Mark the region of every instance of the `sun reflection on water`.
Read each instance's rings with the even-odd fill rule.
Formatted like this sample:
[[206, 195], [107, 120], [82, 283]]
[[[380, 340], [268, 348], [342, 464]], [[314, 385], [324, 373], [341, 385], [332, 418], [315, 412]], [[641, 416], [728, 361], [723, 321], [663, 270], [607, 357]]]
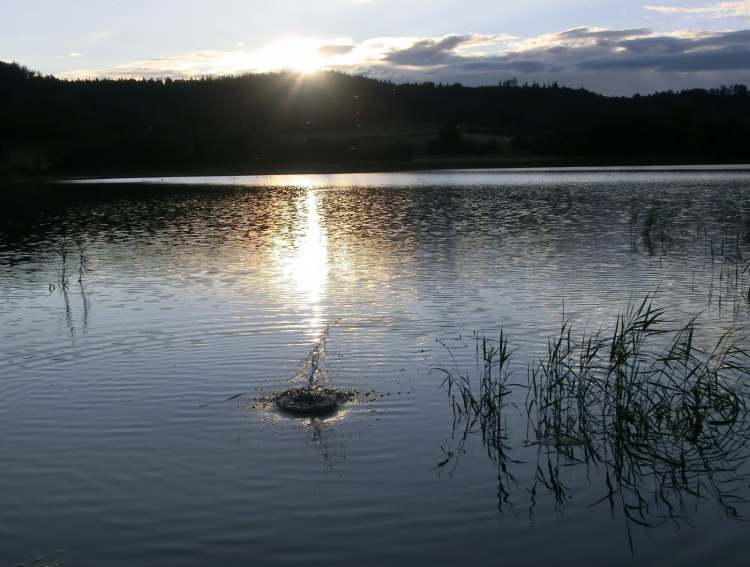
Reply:
[[[297, 303], [306, 305], [310, 310], [310, 317], [307, 323], [311, 335], [317, 338], [326, 324], [325, 304], [328, 276], [328, 241], [326, 232], [322, 224], [319, 211], [318, 194], [311, 183], [299, 198], [299, 227], [294, 234], [294, 240], [290, 249], [281, 242], [282, 249], [286, 248], [286, 253], [282, 255], [282, 274], [284, 281], [290, 283]], [[300, 186], [305, 187], [301, 179]]]

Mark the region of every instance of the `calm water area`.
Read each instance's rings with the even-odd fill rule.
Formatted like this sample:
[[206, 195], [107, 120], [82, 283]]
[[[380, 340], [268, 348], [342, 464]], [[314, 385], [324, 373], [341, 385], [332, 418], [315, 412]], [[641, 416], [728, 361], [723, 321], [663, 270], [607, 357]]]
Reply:
[[[672, 490], [679, 509], [671, 515], [655, 495], [665, 488], [648, 470], [642, 470], [641, 497], [650, 504], [628, 514], [628, 498], [607, 498], [607, 467], [566, 461], [558, 472], [565, 496], [539, 481], [540, 452], [545, 476], [552, 448], [535, 444], [523, 409], [524, 387], [513, 386], [513, 406], [506, 410], [507, 461], [501, 468], [477, 431], [463, 439], [439, 367], [477, 376], [477, 338], [508, 334], [514, 383], [525, 383], [529, 365], [547, 352], [547, 342], [567, 319], [580, 331], [612, 327], [619, 313], [648, 294], [677, 326], [697, 316], [696, 341], [710, 345], [725, 331], [737, 328], [740, 345], [750, 348], [742, 332], [749, 322], [750, 168], [639, 168], [438, 172], [107, 180], [7, 187], [0, 210], [0, 565], [98, 566], [312, 565], [345, 566], [498, 564], [515, 565], [746, 565], [750, 487], [744, 457], [716, 465], [733, 496], [729, 507], [710, 490]], [[258, 398], [290, 387], [327, 327], [320, 368], [327, 385], [369, 393], [324, 419], [297, 419], [258, 405]]]

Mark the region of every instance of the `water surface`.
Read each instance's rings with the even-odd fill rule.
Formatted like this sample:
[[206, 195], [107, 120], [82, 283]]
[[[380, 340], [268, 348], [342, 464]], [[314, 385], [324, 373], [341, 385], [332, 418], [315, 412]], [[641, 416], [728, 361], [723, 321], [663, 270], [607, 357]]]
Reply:
[[[564, 503], [540, 488], [532, 499], [535, 448], [521, 446], [527, 436], [520, 413], [508, 417], [514, 464], [508, 499], [498, 499], [498, 470], [477, 435], [470, 437], [456, 466], [436, 467], [454, 445], [452, 410], [437, 367], [455, 365], [468, 372], [476, 371], [474, 334], [495, 336], [501, 326], [509, 335], [519, 377], [566, 317], [583, 329], [610, 325], [629, 300], [651, 292], [677, 323], [699, 315], [700, 340], [710, 343], [725, 330], [746, 324], [748, 282], [741, 271], [746, 212], [750, 210], [750, 172], [737, 169], [633, 170], [467, 171], [382, 174], [116, 180], [7, 189], [0, 227], [0, 450], [4, 461], [0, 490], [0, 565], [47, 561], [67, 565], [323, 565], [430, 565], [503, 560], [514, 565], [662, 565], [743, 564], [747, 527], [710, 498], [685, 498], [683, 525], [654, 516], [635, 526], [607, 503], [594, 504], [603, 496], [600, 471], [570, 466]], [[295, 420], [253, 407], [255, 398], [288, 387], [326, 325], [329, 330], [323, 367], [329, 384], [377, 394], [325, 421]], [[60, 258], [54, 251], [65, 238], [69, 246], [67, 289], [59, 285]], [[78, 283], [78, 243], [89, 259], [90, 270]], [[647, 217], [655, 220], [647, 238], [643, 232]]]

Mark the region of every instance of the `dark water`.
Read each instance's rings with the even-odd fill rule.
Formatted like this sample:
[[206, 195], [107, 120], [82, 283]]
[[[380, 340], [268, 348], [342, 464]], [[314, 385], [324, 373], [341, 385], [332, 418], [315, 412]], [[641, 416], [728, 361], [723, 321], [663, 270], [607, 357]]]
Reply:
[[[474, 331], [494, 336], [501, 325], [508, 332], [520, 381], [565, 317], [582, 327], [610, 326], [629, 300], [652, 292], [675, 322], [698, 315], [700, 338], [709, 344], [727, 329], [748, 323], [748, 282], [742, 270], [750, 186], [749, 171], [605, 171], [484, 172], [186, 179], [126, 185], [101, 183], [6, 189], [0, 219], [0, 448], [0, 565], [146, 566], [181, 565], [451, 565], [469, 561], [529, 565], [744, 565], [749, 508], [736, 504], [737, 518], [708, 494], [683, 494], [679, 521], [667, 519], [657, 505], [637, 523], [625, 518], [622, 506], [596, 502], [606, 493], [601, 469], [579, 465], [564, 468], [564, 502], [540, 485], [532, 495], [538, 447], [523, 447], [528, 436], [520, 410], [508, 416], [512, 481], [502, 480], [508, 495], [498, 498], [498, 469], [477, 435], [470, 436], [458, 461], [437, 468], [455, 446], [452, 410], [437, 367], [455, 363], [438, 339], [451, 346], [458, 367], [476, 370]], [[325, 420], [295, 420], [253, 407], [255, 398], [288, 387], [326, 325], [330, 325], [322, 367], [330, 384], [377, 394]], [[53, 251], [66, 237], [68, 288], [59, 286], [60, 257]], [[92, 268], [78, 283], [79, 240]], [[741, 474], [746, 464], [740, 461], [727, 465]], [[654, 492], [646, 474], [644, 497]], [[737, 495], [750, 496], [746, 481]]]

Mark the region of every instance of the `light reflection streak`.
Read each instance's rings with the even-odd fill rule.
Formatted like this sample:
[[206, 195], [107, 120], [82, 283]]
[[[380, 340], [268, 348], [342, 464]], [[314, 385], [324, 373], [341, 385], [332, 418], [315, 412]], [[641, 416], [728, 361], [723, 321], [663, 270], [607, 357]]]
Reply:
[[[310, 333], [316, 340], [326, 325], [325, 301], [327, 294], [328, 273], [329, 267], [328, 238], [319, 213], [318, 196], [312, 185], [308, 185], [306, 190], [299, 198], [300, 209], [305, 211], [298, 229], [294, 234], [294, 240], [290, 248], [283, 240], [277, 241], [281, 252], [281, 274], [284, 282], [292, 283], [292, 291], [296, 297], [296, 301], [303, 304], [309, 308], [310, 314], [307, 324]], [[305, 179], [300, 177], [298, 186], [305, 187]]]

